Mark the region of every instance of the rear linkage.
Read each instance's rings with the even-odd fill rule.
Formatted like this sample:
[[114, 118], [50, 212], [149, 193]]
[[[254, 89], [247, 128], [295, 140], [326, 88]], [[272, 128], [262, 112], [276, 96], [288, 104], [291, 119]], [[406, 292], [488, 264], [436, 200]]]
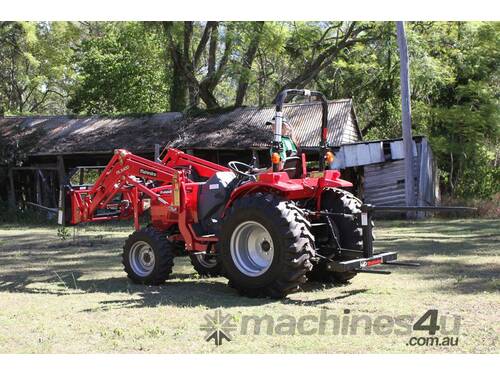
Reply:
[[[374, 253], [373, 244], [373, 227], [372, 214], [376, 212], [401, 212], [434, 211], [463, 211], [476, 210], [475, 208], [467, 207], [451, 207], [409, 206], [405, 207], [399, 206], [376, 206], [369, 204], [362, 204], [360, 214], [350, 214], [320, 211], [303, 210], [310, 215], [324, 216], [325, 220], [329, 227], [330, 232], [336, 244], [335, 252], [328, 256], [316, 254], [316, 256], [327, 261], [326, 267], [329, 271], [336, 272], [343, 272], [354, 271], [360, 273], [391, 274], [390, 271], [382, 270], [368, 269], [368, 267], [378, 265], [420, 267], [420, 263], [397, 261], [397, 251]], [[341, 245], [333, 226], [331, 217], [340, 216], [354, 216], [358, 216], [361, 223], [363, 238], [363, 249], [359, 250], [343, 248]], [[336, 255], [345, 255], [353, 259], [342, 261], [336, 261], [332, 258]]]

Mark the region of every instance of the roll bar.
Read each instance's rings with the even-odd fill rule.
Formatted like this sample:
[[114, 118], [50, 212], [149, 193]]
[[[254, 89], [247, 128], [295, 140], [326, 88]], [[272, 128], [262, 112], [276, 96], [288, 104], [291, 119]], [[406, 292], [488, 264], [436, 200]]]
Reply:
[[[322, 105], [322, 116], [320, 140], [319, 161], [319, 171], [323, 171], [325, 168], [325, 155], [327, 151], [328, 114], [328, 103], [325, 96], [321, 92], [304, 89], [286, 89], [279, 93], [276, 98], [276, 109], [274, 129], [274, 135], [272, 147], [272, 153], [282, 151], [281, 148], [283, 109], [284, 104], [288, 96], [298, 96], [313, 97], [320, 101]], [[273, 171], [278, 172], [278, 164], [273, 164]]]

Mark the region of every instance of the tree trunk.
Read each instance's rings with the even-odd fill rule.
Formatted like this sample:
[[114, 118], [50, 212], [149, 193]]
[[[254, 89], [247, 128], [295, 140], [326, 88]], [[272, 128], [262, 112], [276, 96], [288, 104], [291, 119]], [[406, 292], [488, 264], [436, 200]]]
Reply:
[[208, 110], [212, 110], [220, 108], [220, 106], [217, 100], [213, 94], [213, 89], [207, 85], [202, 83], [199, 87], [199, 97], [204, 101], [206, 105]]
[[169, 96], [170, 96], [170, 111], [181, 112], [185, 110], [187, 106], [188, 88], [186, 75], [184, 73], [185, 66], [183, 66], [184, 54], [180, 43], [174, 41], [173, 32], [173, 22], [162, 22], [162, 26], [164, 33], [167, 38], [166, 56], [170, 56], [172, 71], [172, 79]]
[[[178, 32], [177, 42], [174, 36], [174, 22], [168, 21], [162, 23], [166, 38], [168, 51], [172, 59], [174, 68], [174, 80], [172, 89], [171, 104], [172, 110], [179, 110], [182, 104], [183, 110], [187, 107], [192, 108], [199, 108], [200, 97], [204, 101], [208, 109], [215, 109], [220, 107], [214, 95], [214, 90], [219, 83], [230, 56], [232, 48], [232, 38], [228, 30], [225, 30], [225, 48], [218, 65], [217, 63], [218, 41], [218, 22], [207, 22], [201, 38], [195, 51], [194, 56], [191, 52], [193, 41], [193, 22], [183, 22], [182, 38]], [[201, 83], [195, 74], [200, 69], [198, 65], [203, 52], [208, 44], [208, 53], [207, 72]], [[185, 101], [188, 96], [189, 100], [188, 106], [186, 106]]]
[[235, 103], [235, 107], [239, 107], [243, 105], [244, 99], [245, 98], [249, 83], [251, 68], [256, 55], [257, 50], [260, 43], [261, 36], [263, 31], [264, 22], [260, 21], [255, 23], [255, 29], [249, 46], [246, 52], [242, 62], [243, 68], [240, 74], [236, 96]]
[[185, 110], [187, 106], [188, 87], [184, 76], [179, 66], [174, 62], [172, 65], [172, 80], [170, 90], [170, 111], [181, 112]]

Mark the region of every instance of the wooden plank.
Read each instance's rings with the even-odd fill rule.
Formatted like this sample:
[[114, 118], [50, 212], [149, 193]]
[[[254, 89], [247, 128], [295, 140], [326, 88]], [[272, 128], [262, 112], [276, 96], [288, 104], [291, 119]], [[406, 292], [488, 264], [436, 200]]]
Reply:
[[403, 141], [395, 141], [390, 143], [391, 155], [391, 159], [393, 160], [397, 160], [404, 159], [404, 152], [403, 145]]
[[357, 162], [356, 166], [357, 165], [364, 165], [371, 164], [370, 151], [369, 145], [367, 144], [360, 144], [355, 147]]
[[49, 188], [50, 190], [49, 182], [42, 170], [41, 169], [37, 172], [40, 178], [41, 186], [42, 199], [42, 203], [45, 207], [50, 205]]
[[80, 168], [79, 171], [79, 185], [83, 185], [84, 183], [84, 178], [85, 170], [84, 168]]
[[[406, 190], [406, 203], [409, 207], [415, 204], [414, 180], [413, 159], [413, 142], [411, 122], [411, 108], [410, 85], [409, 71], [410, 67], [404, 21], [396, 21], [397, 36], [397, 40], [399, 48], [400, 60], [400, 87], [401, 89], [403, 140], [404, 149]], [[406, 217], [412, 218], [415, 213], [408, 213]]]
[[64, 189], [64, 185], [66, 182], [66, 175], [64, 161], [63, 156], [59, 155], [57, 158], [57, 166], [58, 182], [59, 188], [60, 190]]
[[9, 168], [8, 173], [9, 182], [9, 186], [8, 203], [9, 209], [15, 210], [16, 206], [16, 198], [14, 181], [13, 176], [13, 172], [12, 168]]
[[58, 222], [60, 225], [64, 224], [64, 214], [66, 207], [65, 208], [64, 189], [64, 185], [66, 182], [66, 175], [63, 156], [58, 154], [57, 161], [57, 165], [58, 169], [57, 171], [59, 186], [59, 191], [58, 191], [60, 199], [59, 201]]
[[40, 170], [38, 169], [34, 171], [33, 176], [35, 184], [35, 192], [36, 204], [41, 205], [43, 204], [42, 199], [42, 192], [41, 179], [39, 174]]
[[161, 162], [160, 157], [160, 146], [159, 144], [155, 144], [154, 147], [154, 160], [157, 162]]
[[370, 157], [371, 163], [380, 163], [385, 161], [382, 142], [379, 142], [375, 143], [370, 143], [369, 146]]
[[344, 158], [345, 166], [346, 167], [358, 166], [357, 165], [357, 157], [356, 146], [358, 145], [354, 145], [347, 148], [346, 149], [344, 154], [345, 160]]
[[53, 213], [57, 213], [58, 212], [58, 208], [54, 208], [48, 207], [38, 204], [31, 202], [28, 201], [27, 204], [28, 205]]
[[49, 206], [53, 207], [57, 206], [58, 199], [57, 192], [57, 184], [55, 183], [56, 177], [56, 173], [52, 171], [49, 174], [48, 178], [49, 196]]

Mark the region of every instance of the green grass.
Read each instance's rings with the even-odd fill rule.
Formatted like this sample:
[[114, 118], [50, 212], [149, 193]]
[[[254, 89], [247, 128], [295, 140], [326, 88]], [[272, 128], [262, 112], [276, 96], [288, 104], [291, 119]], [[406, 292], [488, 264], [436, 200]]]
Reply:
[[[453, 220], [455, 221], [379, 222], [376, 233], [378, 250], [399, 250], [401, 260], [418, 260], [423, 266], [419, 268], [393, 268], [393, 275], [358, 274], [349, 285], [306, 284], [304, 290], [280, 301], [240, 297], [228, 286], [225, 278], [199, 279], [186, 258], [177, 258], [172, 278], [160, 287], [148, 287], [131, 284], [124, 275], [120, 261], [121, 245], [131, 229], [124, 226], [90, 226], [81, 228], [64, 242], [57, 237], [57, 227], [0, 226], [0, 353], [19, 353], [147, 352], [152, 353], [382, 353], [391, 352], [422, 353], [466, 352], [471, 353], [498, 353], [499, 318], [499, 256], [500, 222], [492, 220]], [[360, 331], [357, 335], [249, 335], [233, 334], [233, 340], [218, 347], [204, 340], [200, 325], [204, 323], [204, 316], [218, 308], [232, 315], [235, 322], [240, 323], [244, 315], [270, 315], [276, 319], [285, 313], [297, 318], [310, 314], [317, 316], [323, 311], [341, 316], [346, 308], [353, 314], [366, 314], [374, 318], [380, 315], [411, 315], [413, 321], [428, 309], [437, 308], [440, 315], [458, 315], [462, 317], [458, 347], [407, 347], [409, 335], [366, 335]]]

